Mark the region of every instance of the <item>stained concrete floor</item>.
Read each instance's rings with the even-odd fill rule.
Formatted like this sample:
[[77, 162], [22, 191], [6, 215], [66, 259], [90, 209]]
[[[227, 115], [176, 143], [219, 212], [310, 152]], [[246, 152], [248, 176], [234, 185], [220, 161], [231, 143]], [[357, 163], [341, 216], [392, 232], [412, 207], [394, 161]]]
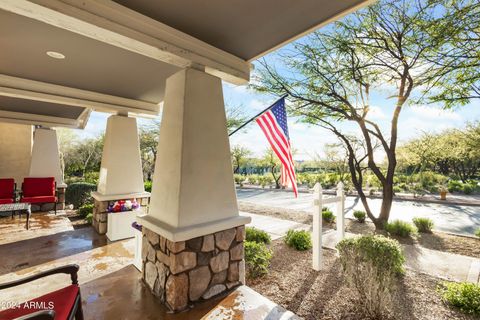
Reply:
[[[141, 274], [132, 264], [134, 248], [134, 240], [130, 239], [113, 242], [108, 241], [106, 237], [97, 235], [91, 227], [74, 230], [66, 216], [62, 214], [33, 213], [30, 231], [24, 228], [24, 218], [20, 219], [0, 218], [0, 283], [4, 283], [59, 266], [72, 263], [78, 264], [80, 268], [78, 277], [81, 289], [83, 309], [86, 319], [143, 319], [218, 319], [222, 320], [235, 319], [298, 319], [298, 317], [247, 287], [241, 286], [228, 294], [198, 305], [188, 311], [175, 314], [169, 313], [163, 305], [149, 293], [141, 281]], [[28, 284], [0, 291], [0, 310], [13, 303], [20, 303], [61, 288], [71, 283], [68, 275], [54, 275]]]

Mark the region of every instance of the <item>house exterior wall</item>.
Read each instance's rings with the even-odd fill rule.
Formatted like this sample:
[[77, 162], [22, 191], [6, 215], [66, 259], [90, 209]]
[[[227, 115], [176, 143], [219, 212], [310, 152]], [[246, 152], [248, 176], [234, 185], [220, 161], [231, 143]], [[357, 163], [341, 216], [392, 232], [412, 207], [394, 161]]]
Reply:
[[24, 177], [28, 176], [30, 167], [30, 163], [32, 148], [33, 127], [30, 125], [26, 125], [7, 123], [0, 123], [0, 178], [15, 178], [19, 189]]

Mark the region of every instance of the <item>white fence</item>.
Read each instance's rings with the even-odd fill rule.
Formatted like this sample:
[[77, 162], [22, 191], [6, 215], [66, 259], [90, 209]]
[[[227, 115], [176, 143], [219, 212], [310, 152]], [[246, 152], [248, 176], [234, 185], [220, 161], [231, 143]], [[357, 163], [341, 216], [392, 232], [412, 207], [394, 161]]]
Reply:
[[337, 203], [336, 214], [336, 218], [337, 240], [339, 241], [343, 239], [345, 235], [345, 219], [344, 215], [345, 207], [345, 197], [344, 186], [342, 182], [339, 182], [337, 186], [337, 192], [335, 197], [323, 198], [322, 186], [318, 182], [314, 187], [314, 202], [313, 225], [313, 256], [312, 263], [313, 269], [317, 271], [321, 270], [322, 266], [322, 209], [324, 204]]

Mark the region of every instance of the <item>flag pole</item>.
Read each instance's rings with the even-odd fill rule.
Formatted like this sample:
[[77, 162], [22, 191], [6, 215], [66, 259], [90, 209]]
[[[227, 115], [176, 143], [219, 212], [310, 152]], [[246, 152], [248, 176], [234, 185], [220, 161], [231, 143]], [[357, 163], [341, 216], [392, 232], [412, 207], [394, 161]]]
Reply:
[[233, 136], [232, 135], [240, 130], [248, 124], [267, 111], [273, 107], [276, 103], [282, 99], [283, 99], [289, 95], [287, 94], [285, 94], [278, 99], [272, 104], [268, 107], [257, 114], [248, 120], [240, 126], [233, 131], [234, 132], [229, 133], [229, 136]]

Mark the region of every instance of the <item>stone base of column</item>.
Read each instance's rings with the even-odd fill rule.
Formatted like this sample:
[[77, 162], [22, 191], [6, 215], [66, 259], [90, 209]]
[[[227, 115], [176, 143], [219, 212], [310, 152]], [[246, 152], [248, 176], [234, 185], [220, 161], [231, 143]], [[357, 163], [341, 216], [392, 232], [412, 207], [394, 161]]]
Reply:
[[[31, 211], [34, 212], [45, 212], [52, 211], [56, 208], [54, 203], [45, 203], [43, 204], [32, 204], [31, 207]], [[61, 188], [57, 188], [57, 193], [58, 201], [56, 207], [57, 210], [64, 210], [65, 208], [65, 192], [66, 188], [62, 187]]]
[[156, 296], [172, 311], [181, 311], [191, 306], [196, 302], [208, 300], [237, 286], [245, 283], [245, 268], [244, 253], [245, 227], [241, 226], [233, 228], [185, 241], [173, 242], [159, 235], [143, 226], [142, 252], [143, 270], [143, 280], [152, 292]]
[[[107, 210], [109, 206], [114, 204], [115, 201], [122, 200], [134, 200], [132, 199], [125, 199], [109, 200], [101, 201], [94, 198], [94, 204], [93, 213], [92, 226], [96, 232], [103, 235], [107, 233], [108, 217], [108, 212]], [[149, 197], [144, 197], [142, 198], [136, 198], [136, 200], [142, 207], [146, 207], [148, 205]]]

